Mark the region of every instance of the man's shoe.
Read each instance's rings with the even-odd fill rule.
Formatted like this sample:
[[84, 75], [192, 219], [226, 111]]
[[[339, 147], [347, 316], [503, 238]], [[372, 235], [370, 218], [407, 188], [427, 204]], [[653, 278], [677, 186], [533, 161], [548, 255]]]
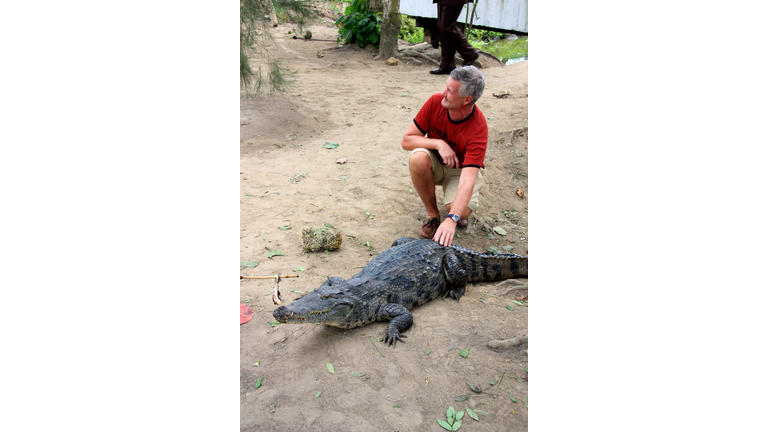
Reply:
[[474, 57], [469, 59], [465, 59], [463, 65], [461, 66], [466, 66], [473, 65], [475, 61], [479, 58], [479, 53], [476, 49], [475, 52]]
[[429, 218], [423, 222], [421, 226], [418, 230], [418, 234], [423, 238], [428, 239], [433, 239], [435, 232], [439, 225], [439, 218]]
[[429, 71], [430, 74], [441, 75], [447, 75], [451, 73], [451, 71], [456, 68], [452, 68], [448, 67], [446, 68], [439, 67], [437, 68]]

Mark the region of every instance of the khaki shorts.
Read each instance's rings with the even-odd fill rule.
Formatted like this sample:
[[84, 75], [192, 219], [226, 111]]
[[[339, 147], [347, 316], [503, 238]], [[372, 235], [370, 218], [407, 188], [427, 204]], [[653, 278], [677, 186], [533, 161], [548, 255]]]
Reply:
[[[444, 205], [452, 203], [457, 193], [461, 174], [461, 169], [454, 169], [446, 166], [435, 153], [427, 149], [421, 148], [417, 148], [409, 153], [409, 161], [410, 155], [416, 152], [426, 152], [430, 157], [435, 184], [442, 186], [444, 197]], [[473, 190], [472, 196], [467, 206], [474, 212], [479, 208], [479, 193], [480, 189], [484, 183], [483, 173], [484, 169], [479, 169]]]

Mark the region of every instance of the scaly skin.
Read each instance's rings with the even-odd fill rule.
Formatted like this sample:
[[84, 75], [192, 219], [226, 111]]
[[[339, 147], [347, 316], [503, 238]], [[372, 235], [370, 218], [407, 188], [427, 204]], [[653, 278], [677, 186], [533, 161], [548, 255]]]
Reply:
[[484, 282], [528, 277], [528, 257], [511, 254], [479, 253], [459, 246], [443, 247], [433, 240], [400, 238], [393, 243], [392, 247], [379, 254], [358, 273], [347, 280], [339, 277], [330, 277], [321, 286], [290, 304], [278, 307], [273, 313], [274, 318], [281, 323], [321, 323], [340, 328], [353, 328], [382, 320], [390, 320], [384, 341], [391, 345], [406, 335], [400, 334], [412, 326], [413, 318], [409, 310], [441, 295], [450, 295], [457, 300], [463, 295], [467, 282]]

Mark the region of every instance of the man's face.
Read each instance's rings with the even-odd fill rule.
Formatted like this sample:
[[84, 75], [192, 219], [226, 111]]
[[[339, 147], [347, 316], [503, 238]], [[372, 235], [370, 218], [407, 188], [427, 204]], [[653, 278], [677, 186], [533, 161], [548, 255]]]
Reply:
[[442, 93], [443, 98], [441, 102], [442, 106], [447, 109], [457, 109], [465, 105], [466, 102], [472, 98], [468, 96], [463, 97], [459, 96], [459, 89], [461, 85], [459, 81], [449, 77], [446, 82], [446, 86]]

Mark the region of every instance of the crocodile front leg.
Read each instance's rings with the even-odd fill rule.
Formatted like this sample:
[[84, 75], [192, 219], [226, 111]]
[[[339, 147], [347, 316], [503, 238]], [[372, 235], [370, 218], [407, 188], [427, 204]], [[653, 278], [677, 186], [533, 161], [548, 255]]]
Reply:
[[382, 318], [391, 320], [388, 326], [385, 338], [385, 342], [393, 346], [397, 340], [403, 342], [401, 337], [408, 337], [400, 334], [410, 328], [413, 323], [413, 318], [411, 313], [402, 305], [394, 303], [388, 303], [379, 310]]

